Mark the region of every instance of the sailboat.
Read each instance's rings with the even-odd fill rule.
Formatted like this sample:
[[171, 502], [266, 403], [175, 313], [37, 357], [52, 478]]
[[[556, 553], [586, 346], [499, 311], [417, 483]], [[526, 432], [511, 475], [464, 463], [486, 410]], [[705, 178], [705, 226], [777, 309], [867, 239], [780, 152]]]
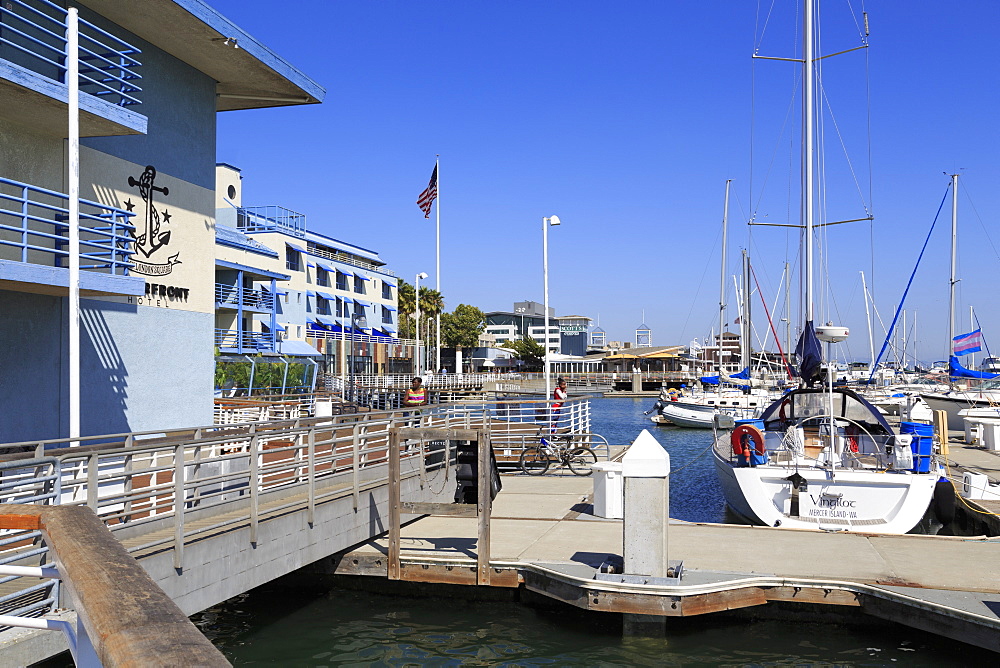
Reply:
[[938, 468], [931, 453], [932, 436], [921, 426], [913, 426], [914, 434], [899, 434], [870, 402], [851, 390], [833, 387], [834, 363], [823, 364], [821, 341], [827, 342], [827, 359], [833, 344], [847, 339], [848, 329], [831, 325], [815, 327], [813, 305], [814, 149], [814, 24], [817, 0], [804, 0], [803, 23], [803, 65], [802, 220], [805, 254], [803, 306], [806, 320], [796, 349], [800, 386], [769, 405], [756, 423], [734, 425], [723, 417], [717, 418], [713, 454], [714, 465], [728, 506], [750, 522], [767, 526], [834, 531], [855, 531], [899, 534], [911, 530], [921, 521], [934, 496]]
[[[689, 395], [670, 401], [658, 402], [660, 408], [652, 420], [657, 423], [669, 423], [680, 427], [709, 429], [713, 427], [716, 415], [728, 415], [736, 419], [756, 418], [772, 398], [772, 394], [755, 387], [750, 372], [750, 336], [749, 295], [744, 293], [741, 318], [742, 330], [740, 337], [740, 358], [746, 366], [742, 372], [728, 376], [723, 373], [723, 346], [726, 334], [725, 327], [726, 263], [729, 197], [731, 181], [727, 179], [722, 227], [718, 354], [718, 375], [714, 377], [703, 377], [701, 382], [715, 385], [717, 389], [700, 394]], [[744, 285], [748, 293], [749, 282], [748, 277], [749, 259], [744, 251]], [[734, 389], [724, 390], [725, 383]]]
[[[951, 183], [952, 209], [952, 229], [949, 316], [949, 338], [948, 342], [951, 352], [949, 356], [948, 373], [950, 379], [980, 380], [989, 379], [972, 388], [961, 390], [947, 390], [943, 392], [924, 392], [919, 395], [932, 410], [943, 410], [947, 412], [949, 429], [964, 430], [964, 417], [979, 417], [1000, 418], [1000, 378], [994, 373], [966, 369], [959, 361], [956, 353], [955, 320], [955, 293], [956, 279], [958, 174], [953, 174]], [[981, 332], [977, 331], [957, 339], [961, 339]], [[979, 347], [973, 349], [967, 348], [967, 352], [979, 351]]]

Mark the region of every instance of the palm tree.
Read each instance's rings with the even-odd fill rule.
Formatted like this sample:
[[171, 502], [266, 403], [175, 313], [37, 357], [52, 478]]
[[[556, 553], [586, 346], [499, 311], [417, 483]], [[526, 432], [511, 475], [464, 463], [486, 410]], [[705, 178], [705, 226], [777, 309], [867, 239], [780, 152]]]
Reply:
[[428, 344], [432, 346], [436, 345], [433, 340], [436, 335], [435, 327], [428, 328], [428, 323], [433, 322], [435, 317], [443, 312], [444, 308], [444, 301], [441, 293], [437, 290], [423, 286], [420, 287], [419, 302], [422, 321], [421, 326]]
[[401, 338], [416, 338], [414, 335], [413, 316], [415, 311], [415, 293], [414, 286], [399, 278], [397, 293], [398, 322], [400, 331], [399, 334]]

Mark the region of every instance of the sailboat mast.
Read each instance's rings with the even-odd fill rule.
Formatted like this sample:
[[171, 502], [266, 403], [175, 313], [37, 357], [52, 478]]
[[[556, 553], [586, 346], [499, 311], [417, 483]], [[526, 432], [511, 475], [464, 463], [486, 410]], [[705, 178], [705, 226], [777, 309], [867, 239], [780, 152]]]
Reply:
[[805, 0], [803, 15], [803, 114], [802, 127], [803, 143], [802, 166], [802, 212], [805, 240], [805, 321], [810, 322], [814, 320], [813, 303], [813, 237], [814, 195], [813, 191], [814, 175], [814, 64], [814, 0]]
[[721, 374], [722, 368], [722, 342], [725, 320], [725, 294], [726, 278], [727, 244], [728, 215], [730, 187], [732, 179], [728, 179], [726, 183], [724, 206], [724, 212], [722, 224], [721, 259], [720, 288], [720, 298], [719, 329], [720, 335], [718, 343], [718, 360], [719, 364], [718, 369]]
[[872, 322], [869, 306], [869, 298], [864, 271], [860, 271], [863, 288], [865, 302], [866, 318], [867, 325], [870, 355], [869, 359], [868, 372], [869, 378], [874, 370], [875, 356], [873, 343]]
[[953, 347], [955, 332], [955, 287], [957, 283], [956, 276], [957, 234], [957, 206], [958, 184], [958, 174], [952, 174], [952, 214], [951, 247], [951, 260], [949, 310], [949, 319], [948, 352], [949, 358], [953, 353]]

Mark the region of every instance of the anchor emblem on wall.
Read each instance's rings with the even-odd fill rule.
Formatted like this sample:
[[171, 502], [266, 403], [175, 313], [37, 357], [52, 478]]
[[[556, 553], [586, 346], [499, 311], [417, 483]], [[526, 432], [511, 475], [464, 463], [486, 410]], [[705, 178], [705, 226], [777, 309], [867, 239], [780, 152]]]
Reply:
[[[162, 212], [162, 219], [154, 201], [154, 193], [161, 193], [165, 197], [169, 196], [169, 188], [155, 186], [156, 169], [149, 164], [138, 180], [131, 176], [128, 177], [128, 185], [133, 188], [138, 187], [140, 196], [145, 204], [145, 215], [142, 229], [136, 229], [133, 233], [136, 249], [148, 258], [170, 242], [171, 230], [161, 230], [161, 224], [169, 223], [171, 215], [165, 207]], [[134, 260], [132, 272], [153, 276], [163, 276], [171, 273], [173, 265], [180, 263], [178, 253], [168, 257], [166, 262], [158, 264]], [[130, 199], [125, 202], [127, 210], [132, 211], [135, 205]]]

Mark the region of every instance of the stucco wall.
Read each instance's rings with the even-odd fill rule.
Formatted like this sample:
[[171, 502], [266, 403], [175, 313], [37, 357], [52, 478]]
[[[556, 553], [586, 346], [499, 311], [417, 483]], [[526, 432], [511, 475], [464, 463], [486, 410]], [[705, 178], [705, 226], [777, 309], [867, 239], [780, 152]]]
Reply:
[[[81, 431], [83, 435], [175, 428], [212, 423], [212, 380], [213, 376], [212, 315], [88, 300], [82, 301], [81, 346]], [[0, 291], [0, 340], [4, 347], [4, 363], [0, 368], [0, 442], [66, 437], [68, 433], [68, 329], [65, 298], [41, 295]]]

